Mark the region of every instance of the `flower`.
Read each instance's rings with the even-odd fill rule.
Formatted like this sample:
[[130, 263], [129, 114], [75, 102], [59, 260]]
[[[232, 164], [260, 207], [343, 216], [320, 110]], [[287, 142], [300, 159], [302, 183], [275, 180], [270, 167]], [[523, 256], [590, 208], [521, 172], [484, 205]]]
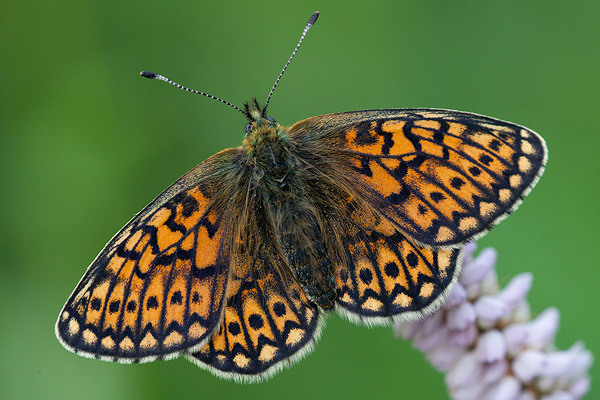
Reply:
[[548, 308], [532, 320], [526, 297], [531, 287], [533, 277], [532, 273], [522, 273], [513, 278], [503, 289], [499, 289], [495, 269], [497, 254], [493, 248], [483, 249], [477, 257], [473, 257], [476, 247], [474, 243], [466, 244], [462, 273], [451, 294], [441, 309], [423, 320], [396, 325], [394, 329], [397, 336], [412, 340], [413, 346], [423, 352], [434, 367], [446, 374], [445, 381], [452, 398], [456, 400], [572, 400], [582, 398], [589, 390], [590, 378], [587, 372], [593, 362], [593, 357], [582, 343], [576, 343], [566, 351], [555, 350], [554, 340], [559, 324], [559, 311], [554, 308]]

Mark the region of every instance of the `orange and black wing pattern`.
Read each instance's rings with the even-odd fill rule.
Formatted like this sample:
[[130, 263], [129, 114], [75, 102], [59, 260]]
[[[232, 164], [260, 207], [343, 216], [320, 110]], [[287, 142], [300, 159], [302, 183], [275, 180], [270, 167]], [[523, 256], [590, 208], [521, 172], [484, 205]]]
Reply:
[[300, 132], [306, 132], [329, 149], [337, 171], [359, 189], [362, 197], [397, 225], [408, 237], [421, 244], [435, 248], [455, 247], [479, 237], [517, 208], [542, 175], [547, 156], [547, 150], [543, 139], [533, 131], [515, 124], [480, 115], [455, 111], [428, 109], [387, 109], [333, 114], [310, 118], [291, 127], [290, 135]]
[[340, 313], [352, 321], [369, 325], [411, 321], [424, 317], [437, 309], [449, 293], [460, 272], [462, 249], [436, 250], [419, 246], [409, 239], [384, 217], [379, 217], [374, 213], [368, 213], [358, 208], [351, 216], [342, 241], [346, 254], [346, 261], [335, 270], [338, 292], [337, 308]]
[[186, 350], [197, 348], [206, 343], [218, 328], [222, 317], [229, 274], [229, 256], [226, 244], [226, 223], [214, 207], [216, 185], [211, 180], [217, 171], [226, 170], [228, 159], [235, 155], [236, 150], [229, 150], [215, 155], [182, 177], [133, 218], [106, 246], [90, 266], [60, 313], [56, 326], [57, 337], [66, 348], [80, 355], [125, 363], [142, 362], [175, 357]]
[[209, 343], [187, 358], [204, 369], [208, 369], [216, 375], [245, 382], [258, 381], [273, 374], [301, 358], [312, 349], [320, 334], [322, 319], [317, 306], [309, 301], [301, 287], [290, 277], [286, 279], [275, 272], [283, 267], [271, 263], [283, 262], [268, 249], [256, 253], [254, 258], [246, 257], [237, 261], [227, 295], [225, 310], [221, 327]]

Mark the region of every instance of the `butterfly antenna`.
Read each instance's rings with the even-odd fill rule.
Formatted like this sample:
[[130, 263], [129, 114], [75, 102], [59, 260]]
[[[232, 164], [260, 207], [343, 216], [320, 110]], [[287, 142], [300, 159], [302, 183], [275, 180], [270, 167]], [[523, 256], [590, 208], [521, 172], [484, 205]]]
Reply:
[[143, 71], [139, 73], [143, 77], [150, 79], [162, 80], [175, 86], [186, 91], [202, 95], [221, 102], [237, 110], [243, 114], [247, 119], [250, 116], [244, 111], [238, 107], [229, 102], [215, 96], [199, 91], [185, 87], [159, 74], [152, 72], [147, 71]]
[[269, 94], [262, 112], [262, 116], [266, 116], [267, 107], [275, 89], [284, 73], [289, 65], [291, 61], [297, 52], [306, 35], [309, 30], [315, 23], [319, 15], [318, 11], [312, 14], [303, 30], [302, 34], [298, 43], [281, 72], [277, 78]]

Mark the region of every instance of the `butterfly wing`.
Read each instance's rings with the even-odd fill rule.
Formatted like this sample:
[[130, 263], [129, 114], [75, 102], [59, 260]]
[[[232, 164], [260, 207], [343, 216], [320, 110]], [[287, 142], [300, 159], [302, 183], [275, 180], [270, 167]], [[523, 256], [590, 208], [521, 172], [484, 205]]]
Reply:
[[[331, 253], [341, 253], [334, 271], [338, 290], [338, 309], [352, 321], [370, 323], [413, 320], [438, 308], [459, 274], [463, 243], [481, 236], [517, 207], [542, 174], [548, 153], [543, 139], [529, 129], [510, 123], [474, 114], [443, 110], [423, 109], [397, 109], [364, 111], [325, 115], [301, 121], [290, 128], [289, 135], [310, 160], [314, 182], [307, 186], [317, 188], [310, 198], [317, 198], [327, 182], [339, 203], [322, 213], [324, 221], [333, 210], [343, 210], [330, 219], [324, 231], [333, 233], [337, 240], [330, 245]], [[320, 210], [332, 201], [320, 196]]]
[[317, 306], [309, 301], [301, 287], [292, 279], [286, 279], [275, 273], [283, 267], [272, 263], [284, 263], [269, 249], [265, 248], [252, 258], [248, 257], [237, 262], [228, 293], [223, 322], [220, 329], [207, 345], [187, 357], [190, 361], [220, 376], [246, 382], [258, 381], [271, 375], [302, 357], [311, 350], [319, 336], [322, 322]]
[[436, 250], [419, 246], [410, 240], [389, 221], [368, 210], [366, 206], [358, 204], [354, 212], [350, 214], [350, 220], [345, 225], [345, 234], [341, 240], [347, 254], [347, 261], [334, 270], [338, 289], [338, 310], [351, 321], [369, 324], [384, 324], [416, 320], [438, 309], [451, 290], [459, 274], [463, 249]]
[[201, 346], [209, 339], [220, 324], [229, 272], [229, 255], [227, 251], [227, 223], [218, 201], [224, 194], [221, 173], [230, 171], [239, 150], [234, 149], [224, 151], [208, 159], [178, 180], [131, 220], [122, 230], [115, 235], [92, 263], [60, 313], [56, 326], [57, 337], [66, 348], [81, 355], [119, 362], [145, 362], [160, 358], [171, 358], [186, 350]]
[[475, 114], [454, 111], [430, 109], [391, 109], [351, 112], [318, 116], [299, 122], [290, 128], [290, 136], [304, 135], [321, 144], [323, 151], [328, 151], [337, 174], [357, 189], [362, 197], [392, 221], [409, 237], [418, 243], [436, 248], [456, 247], [465, 242], [479, 237], [517, 208], [542, 175], [547, 156], [547, 150], [543, 139], [533, 131], [518, 125]]

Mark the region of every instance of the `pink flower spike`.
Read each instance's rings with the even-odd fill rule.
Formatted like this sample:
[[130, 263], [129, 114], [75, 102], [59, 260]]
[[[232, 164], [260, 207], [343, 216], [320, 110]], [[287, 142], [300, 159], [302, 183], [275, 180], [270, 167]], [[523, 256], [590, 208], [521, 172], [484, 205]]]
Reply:
[[477, 381], [480, 370], [480, 365], [474, 353], [465, 353], [449, 371], [445, 379], [446, 383], [450, 389], [468, 386]]
[[404, 339], [409, 339], [414, 337], [420, 330], [424, 324], [424, 320], [422, 321], [407, 322], [400, 324], [394, 325], [394, 333], [396, 337], [401, 337]]
[[467, 294], [465, 289], [460, 282], [457, 282], [454, 287], [451, 293], [443, 307], [445, 309], [450, 309], [455, 307], [465, 302], [467, 298]]
[[446, 324], [450, 330], [465, 330], [468, 326], [473, 325], [476, 319], [476, 312], [474, 306], [470, 303], [466, 302], [455, 308], [448, 311], [447, 315]]
[[478, 319], [486, 325], [492, 325], [506, 314], [508, 308], [504, 301], [503, 301], [497, 297], [488, 295], [483, 295], [476, 301], [475, 306], [476, 311]]
[[555, 308], [551, 307], [542, 312], [538, 317], [529, 324], [529, 336], [527, 341], [527, 345], [534, 348], [541, 349], [553, 342], [559, 323], [559, 311]]
[[497, 257], [497, 253], [495, 249], [491, 248], [484, 248], [477, 257], [470, 262], [463, 266], [462, 272], [459, 281], [468, 289], [471, 285], [476, 285], [482, 281], [490, 271], [494, 269]]
[[547, 376], [544, 374], [545, 368], [540, 374], [533, 382], [534, 386], [538, 392], [543, 393], [551, 393], [560, 389], [561, 386], [557, 379], [552, 377]]
[[483, 363], [492, 363], [500, 360], [504, 358], [506, 354], [506, 343], [503, 335], [497, 330], [492, 330], [482, 334], [476, 344], [475, 353], [479, 361]]
[[530, 307], [528, 302], [524, 301], [525, 302], [518, 303], [514, 310], [512, 311], [511, 316], [511, 322], [528, 322], [531, 320], [531, 316]]
[[489, 390], [485, 397], [486, 400], [517, 400], [521, 393], [521, 385], [515, 377], [508, 376], [499, 381], [493, 388]]
[[520, 302], [524, 300], [529, 292], [532, 282], [534, 276], [530, 273], [523, 273], [514, 277], [503, 290], [501, 290], [497, 297], [504, 302], [509, 308], [512, 308]]
[[452, 399], [457, 400], [481, 400], [483, 392], [485, 388], [480, 385], [474, 384], [465, 387], [461, 387], [451, 392]]
[[448, 335], [448, 332], [446, 328], [441, 328], [428, 335], [418, 335], [414, 338], [413, 342], [413, 346], [419, 350], [423, 352], [427, 352], [431, 351], [437, 347], [445, 340]]
[[576, 342], [571, 348], [566, 351], [567, 353], [571, 354], [574, 359], [572, 366], [569, 371], [569, 378], [573, 378], [581, 376], [587, 372], [593, 363], [593, 358], [591, 352], [585, 349], [582, 342]]
[[443, 328], [443, 313], [434, 313], [423, 321], [420, 329], [422, 334], [427, 336], [438, 331]]
[[577, 400], [570, 393], [562, 391], [556, 391], [552, 393], [541, 397], [540, 400]]
[[500, 290], [495, 269], [496, 253], [493, 249], [485, 249], [475, 258], [470, 257], [475, 245], [467, 245], [463, 267], [463, 273], [446, 303], [436, 312], [421, 321], [394, 326], [396, 334], [408, 338], [412, 338], [413, 346], [421, 350], [433, 367], [445, 373], [445, 380], [450, 397], [454, 400], [579, 400], [590, 391], [589, 370], [593, 362], [592, 353], [581, 343], [576, 343], [565, 351], [555, 350], [554, 338], [559, 324], [559, 312], [554, 308], [549, 308], [532, 320], [529, 303], [526, 298], [532, 283], [532, 273], [523, 273], [513, 278], [504, 289]]
[[512, 368], [516, 376], [525, 383], [529, 383], [537, 376], [541, 373], [546, 364], [546, 355], [542, 352], [538, 350], [528, 350], [518, 355], [512, 364]]
[[468, 328], [462, 331], [451, 331], [448, 339], [449, 343], [453, 345], [458, 347], [465, 348], [472, 345], [476, 341], [477, 337], [477, 327], [474, 325], [470, 325]]
[[559, 378], [565, 376], [572, 368], [576, 361], [576, 355], [571, 353], [571, 354], [567, 351], [556, 351], [548, 354], [547, 359], [547, 366], [544, 370], [544, 375], [548, 377]]
[[462, 355], [464, 350], [460, 347], [444, 344], [439, 346], [429, 353], [428, 358], [429, 362], [437, 369], [444, 372], [448, 371], [457, 361]]
[[463, 264], [467, 264], [473, 260], [473, 256], [477, 248], [477, 246], [476, 242], [468, 242], [464, 247], [463, 260]]
[[507, 352], [512, 355], [521, 350], [523, 346], [526, 342], [529, 335], [529, 329], [526, 323], [514, 323], [509, 325], [504, 328], [504, 334], [507, 345]]
[[525, 391], [527, 392], [523, 392], [518, 398], [518, 400], [537, 400], [537, 396], [536, 396], [532, 393], [529, 391]]
[[569, 392], [577, 399], [581, 398], [586, 394], [587, 394], [590, 388], [590, 378], [588, 377], [583, 377], [578, 380], [574, 383], [573, 383], [569, 389]]
[[505, 358], [499, 360], [489, 364], [485, 364], [482, 369], [481, 381], [486, 384], [491, 384], [500, 380], [504, 376], [505, 376], [508, 370], [508, 364]]

